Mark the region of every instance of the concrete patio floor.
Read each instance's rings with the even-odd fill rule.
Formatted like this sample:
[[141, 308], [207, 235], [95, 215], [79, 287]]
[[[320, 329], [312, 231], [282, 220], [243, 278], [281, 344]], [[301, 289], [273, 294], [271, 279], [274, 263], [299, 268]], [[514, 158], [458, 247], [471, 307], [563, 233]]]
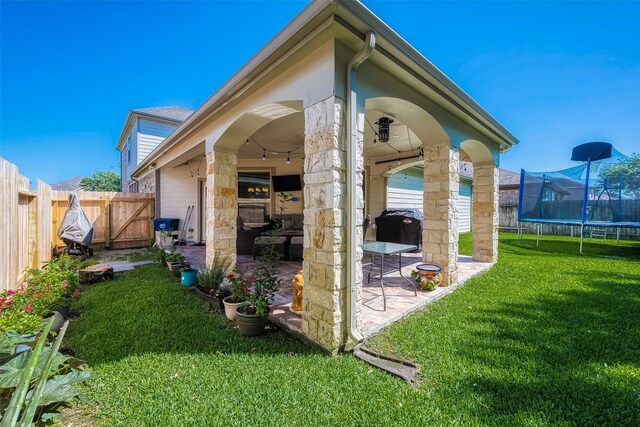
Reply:
[[[367, 283], [368, 270], [364, 271], [362, 320], [363, 324], [363, 336], [369, 337], [389, 325], [403, 318], [430, 303], [450, 293], [472, 277], [489, 269], [494, 264], [473, 261], [470, 256], [459, 255], [458, 260], [458, 284], [446, 287], [439, 287], [429, 292], [418, 290], [417, 296], [414, 295], [413, 287], [396, 272], [384, 275], [385, 296], [387, 301], [386, 310], [383, 310], [383, 299], [379, 279], [372, 276], [370, 283]], [[292, 281], [294, 276], [302, 267], [302, 260], [295, 261], [281, 261], [277, 273], [282, 285], [274, 300], [271, 320], [280, 326], [296, 335], [302, 336], [301, 327], [301, 315], [290, 311], [292, 299]], [[206, 246], [180, 246], [178, 249], [195, 268], [206, 266]], [[421, 254], [404, 254], [402, 258], [402, 272], [407, 278], [416, 265], [422, 263]], [[237, 265], [241, 270], [250, 272], [260, 265], [259, 257], [254, 261], [252, 256], [237, 255]], [[385, 261], [385, 269], [399, 266], [397, 257], [387, 257]]]

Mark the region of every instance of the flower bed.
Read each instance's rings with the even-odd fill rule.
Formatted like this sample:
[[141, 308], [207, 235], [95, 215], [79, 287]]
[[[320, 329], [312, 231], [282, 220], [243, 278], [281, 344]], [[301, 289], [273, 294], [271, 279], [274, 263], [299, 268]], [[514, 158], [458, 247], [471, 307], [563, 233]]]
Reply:
[[14, 330], [21, 334], [28, 334], [35, 333], [42, 328], [42, 320], [52, 312], [70, 305], [72, 301], [78, 297], [78, 270], [87, 266], [91, 262], [64, 255], [45, 263], [42, 269], [32, 269], [28, 271], [27, 278], [21, 289], [15, 291], [9, 290], [0, 294], [0, 330]]

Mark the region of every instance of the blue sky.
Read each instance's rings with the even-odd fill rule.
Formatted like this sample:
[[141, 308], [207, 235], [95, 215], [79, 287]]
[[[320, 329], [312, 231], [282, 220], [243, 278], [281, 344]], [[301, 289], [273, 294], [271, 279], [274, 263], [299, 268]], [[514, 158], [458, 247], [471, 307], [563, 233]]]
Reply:
[[[0, 2], [0, 155], [19, 166], [22, 174], [51, 183], [103, 169], [119, 170], [115, 143], [129, 109], [173, 105], [196, 108], [303, 8], [307, 2], [8, 2]], [[640, 71], [640, 2], [463, 2], [367, 1], [363, 2], [438, 67], [522, 141], [502, 157], [502, 166], [512, 169], [553, 170], [574, 165], [569, 159], [573, 145], [596, 140], [609, 141], [622, 153], [640, 152]]]

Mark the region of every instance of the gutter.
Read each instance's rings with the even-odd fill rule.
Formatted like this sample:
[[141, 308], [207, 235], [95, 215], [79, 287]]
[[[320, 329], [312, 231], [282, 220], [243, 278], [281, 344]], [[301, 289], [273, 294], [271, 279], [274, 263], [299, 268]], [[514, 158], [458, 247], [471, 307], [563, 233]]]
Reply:
[[357, 156], [357, 107], [355, 86], [356, 82], [356, 71], [359, 65], [366, 61], [372, 53], [376, 44], [376, 40], [374, 31], [369, 31], [366, 35], [364, 46], [350, 61], [347, 67], [346, 74], [347, 101], [346, 105], [347, 127], [347, 154], [346, 158], [347, 164], [347, 186], [346, 190], [347, 206], [347, 280], [347, 290], [349, 294], [346, 300], [346, 312], [349, 323], [348, 333], [350, 338], [358, 343], [365, 339], [358, 329], [356, 319], [356, 289], [355, 285], [357, 276], [355, 259], [357, 251], [357, 166], [356, 162]]
[[[360, 21], [360, 29], [353, 27], [360, 33], [366, 32], [361, 28], [374, 28], [380, 38], [380, 42], [376, 48], [379, 53], [411, 68], [412, 63], [416, 65], [418, 70], [412, 69], [412, 74], [421, 76], [424, 83], [429, 82], [428, 86], [433, 90], [466, 114], [475, 121], [484, 125], [485, 129], [492, 129], [493, 134], [498, 133], [506, 146], [511, 147], [520, 141], [455, 83], [383, 21], [363, 4], [359, 1], [343, 0], [336, 0], [340, 7]], [[426, 77], [422, 74], [426, 70]]]

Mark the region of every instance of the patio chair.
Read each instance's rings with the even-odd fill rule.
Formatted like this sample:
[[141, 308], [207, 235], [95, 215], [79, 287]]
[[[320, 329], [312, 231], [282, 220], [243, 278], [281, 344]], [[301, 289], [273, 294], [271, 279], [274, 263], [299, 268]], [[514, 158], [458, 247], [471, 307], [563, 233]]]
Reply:
[[264, 232], [264, 228], [252, 228], [244, 225], [243, 219], [239, 216], [237, 218], [237, 230], [236, 249], [236, 253], [240, 255], [252, 255], [254, 251], [254, 242], [256, 238], [260, 236]]
[[291, 238], [289, 249], [289, 260], [293, 260], [295, 258], [303, 258], [303, 237], [299, 236], [295, 236]]

